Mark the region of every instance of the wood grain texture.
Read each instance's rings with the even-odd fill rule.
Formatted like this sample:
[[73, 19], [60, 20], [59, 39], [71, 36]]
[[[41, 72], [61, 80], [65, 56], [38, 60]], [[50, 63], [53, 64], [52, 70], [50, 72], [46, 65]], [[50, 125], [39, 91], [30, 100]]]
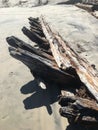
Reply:
[[96, 70], [91, 66], [87, 60], [82, 58], [69, 46], [67, 42], [63, 42], [65, 41], [61, 38], [61, 36], [54, 33], [52, 31], [49, 26], [44, 20], [45, 19], [41, 18], [41, 22], [43, 30], [44, 33], [46, 37], [49, 42], [52, 53], [55, 60], [59, 68], [60, 68], [65, 71], [69, 69], [70, 70], [72, 68], [76, 70], [76, 72], [80, 79], [82, 83], [84, 83], [87, 88], [90, 92], [95, 98], [98, 102], [98, 75]]

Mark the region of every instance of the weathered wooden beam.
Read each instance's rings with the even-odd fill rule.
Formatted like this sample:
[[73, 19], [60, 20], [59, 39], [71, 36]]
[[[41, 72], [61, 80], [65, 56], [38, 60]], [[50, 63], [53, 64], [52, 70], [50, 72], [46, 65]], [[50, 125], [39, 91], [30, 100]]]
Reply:
[[34, 20], [31, 18], [29, 18], [29, 23], [32, 27], [38, 29], [36, 30], [42, 31], [42, 28], [39, 20]]
[[34, 75], [36, 77], [41, 77], [43, 80], [48, 81], [49, 81], [60, 84], [69, 84], [69, 81], [73, 82], [74, 81], [74, 77], [71, 75], [67, 73], [62, 71], [63, 70], [59, 70], [59, 69], [55, 63], [47, 59], [37, 55], [29, 52], [25, 50], [18, 48], [17, 49], [10, 47], [9, 49], [11, 56], [21, 61], [27, 66], [28, 66], [31, 71]]
[[85, 10], [89, 12], [92, 12], [93, 10], [93, 5], [80, 3], [78, 3], [74, 5], [76, 5], [76, 6]]
[[94, 113], [89, 110], [84, 109], [81, 113], [79, 113], [75, 110], [73, 108], [67, 107], [63, 107], [59, 109], [61, 110], [59, 111], [61, 116], [68, 118], [69, 123], [71, 124], [75, 124], [75, 123], [83, 125], [93, 126], [97, 126], [98, 128], [98, 113]]
[[92, 4], [88, 4], [79, 3], [75, 4], [76, 6], [83, 9], [89, 11], [87, 12], [92, 12], [96, 10], [98, 10], [98, 3]]
[[[98, 97], [98, 77], [96, 69], [89, 64], [86, 60], [82, 58], [70, 47], [66, 41], [64, 41], [60, 35], [54, 33], [49, 26], [45, 21], [43, 17], [39, 18], [29, 18], [30, 23], [31, 25], [30, 30], [25, 27], [22, 29], [23, 33], [39, 46], [39, 48], [35, 48], [35, 47], [26, 43], [18, 38], [13, 36], [9, 37], [6, 39], [8, 43], [11, 47], [9, 47], [9, 51], [11, 56], [19, 60], [25, 64], [30, 70], [36, 79], [40, 78], [47, 82], [51, 82], [56, 83], [61, 86], [62, 89], [61, 94], [60, 98], [59, 103], [61, 106], [60, 110], [60, 114], [65, 117], [67, 117], [70, 123], [79, 123], [98, 126], [98, 103], [97, 105]], [[65, 84], [66, 85], [66, 89], [68, 90], [65, 90]]]
[[31, 25], [41, 30], [42, 30], [41, 25], [39, 19], [35, 19], [30, 17], [29, 19], [28, 17], [29, 21], [30, 25]]
[[67, 92], [66, 91], [66, 95], [60, 97], [59, 104], [61, 105], [60, 112], [61, 116], [67, 117], [70, 124], [71, 123], [79, 123], [91, 125], [97, 125], [98, 127], [98, 105], [95, 101], [86, 99], [85, 98], [81, 98], [71, 94]]
[[93, 11], [96, 11], [94, 10], [98, 11], [98, 3], [96, 4], [94, 4], [92, 8]]
[[[69, 103], [75, 103], [73, 104], [75, 106], [78, 108], [78, 110], [81, 110], [81, 109], [90, 109], [90, 110], [94, 110], [95, 111], [98, 112], [98, 104], [94, 100], [88, 100], [89, 99], [81, 98], [81, 97], [78, 97], [74, 95], [74, 96], [70, 96], [68, 95], [67, 96], [65, 95], [65, 96], [61, 96], [60, 100], [59, 100], [59, 103], [61, 106], [67, 106]], [[79, 108], [78, 108], [79, 105]], [[66, 103], [64, 104], [64, 103]], [[76, 102], [76, 103], [75, 102]], [[66, 104], [67, 104], [67, 105]]]
[[31, 32], [35, 32], [37, 34], [42, 37], [45, 37], [44, 33], [41, 31], [31, 26], [30, 25], [30, 30]]
[[94, 97], [98, 102], [98, 75], [96, 70], [89, 64], [87, 60], [80, 57], [68, 44], [68, 43], [63, 40], [60, 35], [54, 34], [47, 23], [45, 21], [42, 16], [42, 18], [40, 19], [43, 31], [50, 45], [51, 50], [54, 58], [59, 68], [60, 68], [64, 71], [68, 70], [67, 71], [68, 73], [68, 71], [74, 75], [74, 73], [70, 71], [73, 70], [75, 70], [81, 81], [87, 88], [89, 91]]
[[50, 48], [48, 43], [46, 39], [45, 38], [41, 38], [39, 35], [34, 32], [32, 32], [28, 29], [25, 27], [23, 27], [22, 30], [23, 33], [31, 40], [36, 43], [42, 48], [46, 50], [48, 50]]
[[35, 18], [31, 17], [28, 18], [29, 21], [33, 21], [37, 23], [40, 23], [39, 18], [40, 17]]
[[34, 26], [29, 22], [31, 28], [37, 30], [41, 32], [43, 32], [42, 29], [38, 28], [39, 27]]
[[37, 49], [32, 46], [31, 45], [26, 43], [18, 38], [14, 36], [13, 36], [6, 38], [6, 39], [9, 45], [16, 48], [20, 48], [29, 52], [36, 54], [40, 56], [48, 59], [55, 63], [55, 61], [53, 57], [53, 55], [52, 57], [49, 53], [48, 55], [48, 52], [45, 51], [45, 52], [42, 50], [38, 48]]

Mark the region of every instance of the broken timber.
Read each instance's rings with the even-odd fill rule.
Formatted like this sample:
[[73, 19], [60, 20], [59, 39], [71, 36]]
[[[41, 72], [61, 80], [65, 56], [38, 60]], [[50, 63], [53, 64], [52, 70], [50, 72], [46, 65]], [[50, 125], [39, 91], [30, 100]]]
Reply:
[[89, 12], [90, 12], [94, 11], [93, 7], [94, 9], [93, 5], [87, 4], [77, 3], [76, 6], [85, 10]]
[[98, 3], [84, 3], [86, 4], [82, 3], [79, 3], [75, 4], [76, 6], [87, 11], [92, 15], [97, 18], [98, 18], [94, 12], [97, 11], [98, 11]]
[[98, 102], [98, 76], [96, 70], [94, 70], [94, 68], [84, 59], [83, 59], [80, 57], [78, 55], [73, 49], [69, 47], [68, 43], [63, 41], [63, 39], [58, 35], [53, 33], [48, 25], [43, 19], [42, 17], [41, 21], [43, 30], [48, 41], [49, 41], [51, 50], [54, 58], [59, 68], [60, 68], [65, 71], [67, 70], [68, 73], [68, 70], [72, 73], [70, 70], [71, 70], [75, 69], [82, 83], [84, 83], [88, 89]]
[[69, 74], [65, 72], [64, 72], [58, 68], [52, 56], [48, 54], [44, 55], [46, 54], [42, 51], [38, 49], [36, 49], [32, 47], [32, 48], [31, 50], [31, 46], [27, 44], [22, 41], [17, 41], [17, 38], [12, 36], [13, 37], [9, 37], [8, 36], [7, 41], [11, 46], [16, 47], [16, 49], [11, 47], [9, 49], [11, 55], [15, 58], [21, 61], [26, 65], [28, 66], [31, 71], [34, 75], [36, 77], [40, 77], [47, 81], [48, 80], [61, 84], [65, 84], [69, 81], [75, 77]]
[[90, 126], [94, 125], [98, 126], [98, 107], [97, 103], [91, 100], [86, 99], [78, 97], [68, 93], [67, 91], [66, 94], [67, 95], [62, 96], [59, 101], [59, 103], [62, 107], [60, 109], [60, 114], [65, 117], [67, 117], [70, 123], [81, 123], [87, 125], [92, 125]]
[[[61, 96], [59, 102], [61, 106], [60, 113], [61, 115], [67, 117], [70, 123], [73, 122], [81, 122], [85, 124], [92, 122], [92, 124], [97, 124], [98, 122], [98, 108], [97, 104], [98, 100], [98, 78], [96, 69], [89, 64], [86, 60], [82, 58], [71, 48], [70, 47], [66, 41], [64, 41], [60, 35], [53, 32], [49, 26], [46, 22], [43, 17], [37, 18], [31, 18], [30, 16], [29, 20], [30, 26], [30, 30], [25, 27], [23, 27], [22, 31], [31, 41], [36, 43], [36, 47], [28, 44], [14, 36], [9, 37], [6, 39], [9, 45], [10, 45], [9, 50], [11, 56], [21, 61], [28, 67], [35, 78], [40, 78], [49, 83], [51, 81], [61, 86], [63, 85], [64, 86], [69, 84], [70, 87], [73, 86], [74, 92], [73, 97], [72, 95], [70, 96], [66, 94]], [[85, 89], [84, 93], [85, 93], [86, 96], [81, 96], [81, 94], [76, 94], [77, 89], [79, 90], [82, 85]], [[66, 88], [70, 90], [72, 88]], [[86, 109], [87, 113], [84, 113]]]

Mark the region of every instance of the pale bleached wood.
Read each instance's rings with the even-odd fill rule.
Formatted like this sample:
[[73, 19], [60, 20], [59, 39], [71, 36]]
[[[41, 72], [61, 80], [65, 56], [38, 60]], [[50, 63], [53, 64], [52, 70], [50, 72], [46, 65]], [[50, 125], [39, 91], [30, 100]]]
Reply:
[[76, 72], [78, 75], [81, 81], [87, 88], [90, 92], [95, 98], [98, 102], [98, 78], [97, 71], [89, 64], [87, 60], [82, 58], [69, 46], [67, 42], [63, 42], [65, 41], [57, 34], [53, 33], [53, 32], [49, 26], [45, 21], [43, 17], [40, 18], [40, 19], [43, 31], [50, 45], [51, 50], [55, 60], [59, 68], [60, 68], [65, 71], [69, 69], [69, 70], [73, 68], [74, 70], [75, 68]]

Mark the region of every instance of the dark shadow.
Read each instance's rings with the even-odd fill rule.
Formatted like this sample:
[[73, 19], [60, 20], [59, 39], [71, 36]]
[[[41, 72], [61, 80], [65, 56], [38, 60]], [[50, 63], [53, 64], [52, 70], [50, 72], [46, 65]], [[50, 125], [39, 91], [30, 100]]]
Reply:
[[46, 106], [47, 110], [49, 114], [52, 114], [52, 109], [50, 105], [54, 103], [58, 100], [58, 96], [60, 95], [60, 91], [59, 87], [51, 84], [46, 86], [46, 89], [43, 89], [39, 86], [38, 85], [36, 81], [37, 80], [32, 80], [34, 81], [31, 81], [25, 85], [23, 86], [22, 87], [20, 91], [22, 92], [20, 93], [27, 94], [31, 94], [29, 93], [33, 94], [31, 96], [27, 98], [23, 101], [25, 109], [31, 109], [38, 108], [44, 106]]
[[82, 3], [82, 0], [69, 0], [65, 2], [60, 2], [56, 4], [60, 5], [67, 4], [71, 4]]
[[89, 124], [89, 126], [85, 126], [80, 124], [69, 124], [71, 125], [67, 126], [66, 130], [98, 130], [98, 127], [94, 126], [90, 126]]

